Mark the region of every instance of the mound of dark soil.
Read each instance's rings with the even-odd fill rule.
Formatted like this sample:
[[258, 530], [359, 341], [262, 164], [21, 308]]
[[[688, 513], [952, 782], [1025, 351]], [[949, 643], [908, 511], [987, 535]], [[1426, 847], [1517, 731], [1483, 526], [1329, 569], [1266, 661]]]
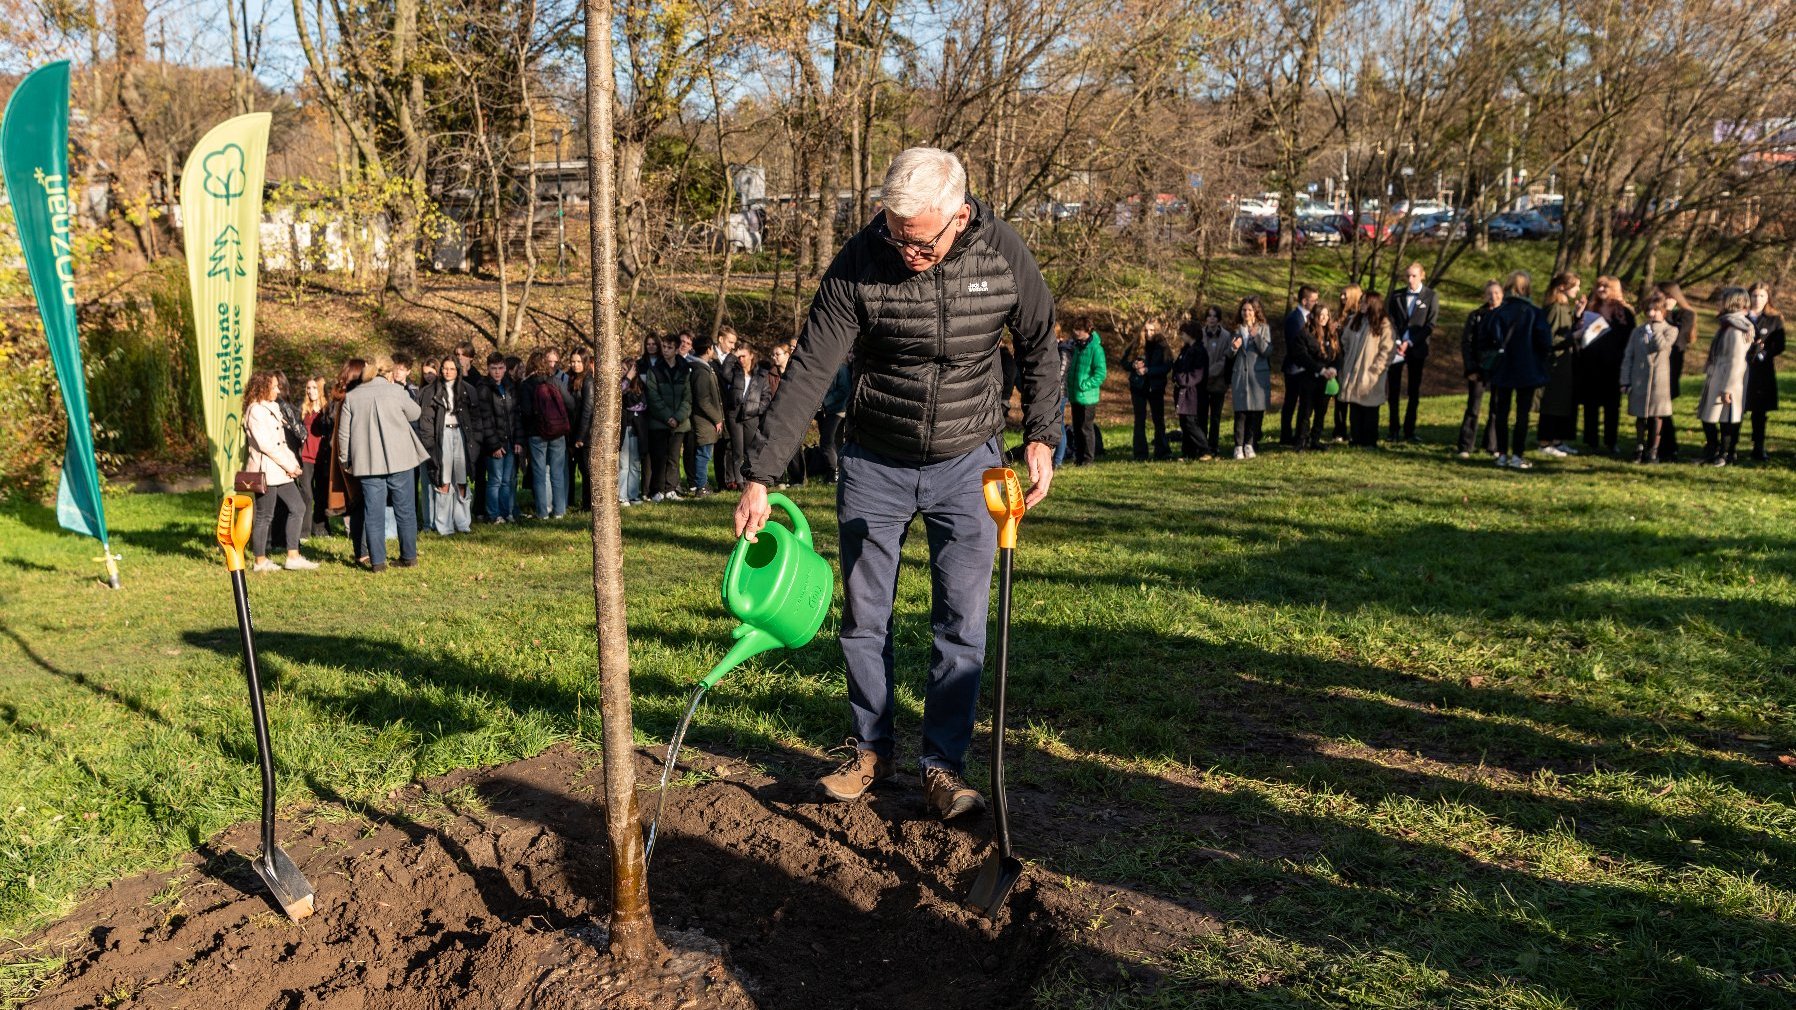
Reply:
[[[386, 811], [331, 803], [309, 811], [302, 827], [282, 823], [282, 842], [317, 890], [318, 914], [296, 925], [277, 912], [243, 856], [257, 846], [254, 824], [238, 825], [190, 856], [176, 872], [121, 880], [39, 938], [40, 947], [68, 957], [68, 968], [29, 1007], [376, 1008], [398, 1010], [540, 1007], [987, 1008], [1026, 1005], [1040, 975], [1063, 956], [1135, 963], [1177, 936], [1205, 928], [1195, 912], [1141, 895], [1126, 893], [1127, 922], [1095, 934], [1084, 929], [1094, 904], [1117, 905], [1118, 890], [1073, 883], [1033, 865], [994, 924], [958, 904], [988, 851], [989, 820], [946, 826], [928, 815], [915, 779], [862, 804], [820, 803], [810, 781], [822, 764], [797, 754], [773, 755], [777, 777], [741, 760], [689, 752], [688, 762], [715, 777], [671, 793], [651, 875], [653, 910], [671, 956], [650, 981], [620, 978], [603, 955], [609, 872], [596, 756], [561, 746], [533, 759], [483, 771], [456, 773], [393, 796]], [[651, 783], [658, 764], [645, 752], [639, 771]]]

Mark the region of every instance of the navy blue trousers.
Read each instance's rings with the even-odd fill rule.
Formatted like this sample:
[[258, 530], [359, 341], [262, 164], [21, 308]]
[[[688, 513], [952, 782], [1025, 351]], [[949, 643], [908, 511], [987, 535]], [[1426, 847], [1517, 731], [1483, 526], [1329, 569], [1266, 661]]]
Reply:
[[854, 733], [861, 747], [891, 758], [894, 752], [894, 683], [893, 614], [901, 550], [915, 516], [922, 515], [929, 545], [932, 588], [931, 625], [933, 636], [924, 713], [921, 764], [962, 771], [974, 724], [984, 658], [997, 529], [984, 504], [981, 476], [986, 468], [1001, 465], [1000, 443], [995, 439], [956, 459], [930, 464], [912, 464], [891, 460], [853, 442], [842, 449], [838, 490], [839, 546], [844, 596], [840, 641], [846, 664]]

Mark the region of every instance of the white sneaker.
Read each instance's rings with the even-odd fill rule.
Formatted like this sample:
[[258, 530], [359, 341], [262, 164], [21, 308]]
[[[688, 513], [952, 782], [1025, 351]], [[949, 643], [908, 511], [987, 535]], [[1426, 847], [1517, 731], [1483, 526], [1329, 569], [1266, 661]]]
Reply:
[[1250, 444], [1245, 447], [1245, 457], [1248, 459], [1254, 459], [1257, 455], [1254, 446]]
[[1513, 469], [1524, 470], [1533, 468], [1533, 464], [1520, 454], [1516, 454], [1510, 457], [1509, 467]]
[[1468, 451], [1459, 451], [1456, 455], [1458, 459], [1465, 460], [1469, 460], [1472, 454]]
[[1562, 453], [1567, 456], [1573, 456], [1580, 455], [1582, 451], [1568, 444], [1562, 444], [1559, 447]]
[[1507, 468], [1510, 464], [1510, 457], [1504, 454], [1500, 454], [1494, 457], [1494, 464], [1500, 468]]
[[1244, 446], [1236, 446], [1233, 451], [1233, 459], [1238, 460], [1242, 460], [1246, 458]]
[[661, 493], [654, 493], [648, 500], [651, 502], [660, 502], [664, 500], [666, 496]]
[[282, 567], [269, 559], [265, 558], [256, 562], [253, 566], [252, 571], [260, 573], [264, 573], [280, 571]]
[[315, 570], [319, 568], [319, 563], [301, 557], [288, 557], [282, 566], [285, 570], [294, 571], [304, 571]]
[[624, 508], [630, 507], [636, 503], [630, 500], [620, 500], [619, 505]]
[[674, 492], [667, 492], [661, 500], [670, 501], [679, 501], [684, 500], [682, 495], [676, 491]]
[[1563, 449], [1556, 445], [1547, 445], [1539, 448], [1542, 454], [1555, 458], [1564, 458], [1567, 454]]

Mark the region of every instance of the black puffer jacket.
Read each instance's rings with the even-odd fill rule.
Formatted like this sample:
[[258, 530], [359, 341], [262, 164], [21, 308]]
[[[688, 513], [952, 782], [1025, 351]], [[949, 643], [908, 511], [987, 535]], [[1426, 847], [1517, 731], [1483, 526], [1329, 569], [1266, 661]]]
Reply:
[[812, 304], [803, 333], [742, 472], [749, 479], [771, 484], [783, 473], [842, 361], [854, 349], [853, 384], [848, 409], [848, 438], [892, 459], [923, 464], [957, 458], [987, 441], [1004, 429], [999, 341], [1006, 326], [1015, 334], [1027, 440], [1057, 445], [1063, 403], [1053, 331], [1054, 303], [1034, 260], [1015, 231], [980, 201], [971, 200], [973, 219], [941, 263], [913, 274], [881, 237], [881, 218], [850, 239], [831, 265]]

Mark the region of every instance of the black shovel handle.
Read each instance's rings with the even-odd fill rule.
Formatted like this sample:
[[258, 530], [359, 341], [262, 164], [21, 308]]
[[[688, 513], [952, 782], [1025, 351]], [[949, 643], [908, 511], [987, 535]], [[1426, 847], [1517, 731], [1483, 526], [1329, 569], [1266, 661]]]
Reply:
[[245, 673], [248, 687], [262, 783], [261, 834], [262, 849], [260, 857], [272, 871], [275, 846], [275, 781], [269, 733], [261, 683], [257, 666], [245, 576], [242, 570], [232, 570], [231, 576], [243, 652]]
[[993, 737], [991, 767], [991, 783], [996, 836], [1000, 856], [1007, 860], [1013, 858], [1009, 829], [1004, 774], [1004, 744], [1006, 721], [1006, 698], [1008, 653], [1014, 548], [1001, 548], [1000, 555], [997, 668], [993, 715]]

